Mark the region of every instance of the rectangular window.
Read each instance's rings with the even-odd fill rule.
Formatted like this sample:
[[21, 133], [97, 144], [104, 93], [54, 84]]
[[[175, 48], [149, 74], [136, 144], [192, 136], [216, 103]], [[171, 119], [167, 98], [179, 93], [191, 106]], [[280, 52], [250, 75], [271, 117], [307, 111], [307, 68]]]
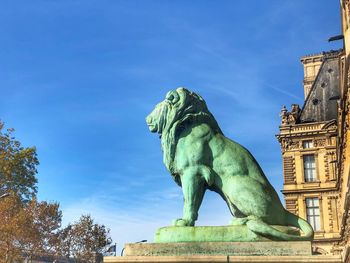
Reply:
[[311, 140], [306, 140], [308, 141], [303, 141], [303, 147], [304, 149], [313, 148], [313, 141]]
[[316, 171], [315, 156], [313, 155], [305, 155], [303, 156], [304, 170], [304, 176], [305, 182], [312, 182], [316, 181]]
[[320, 211], [319, 202], [318, 198], [307, 198], [305, 199], [306, 205], [306, 210], [307, 220], [313, 228], [315, 232], [321, 230], [320, 215]]

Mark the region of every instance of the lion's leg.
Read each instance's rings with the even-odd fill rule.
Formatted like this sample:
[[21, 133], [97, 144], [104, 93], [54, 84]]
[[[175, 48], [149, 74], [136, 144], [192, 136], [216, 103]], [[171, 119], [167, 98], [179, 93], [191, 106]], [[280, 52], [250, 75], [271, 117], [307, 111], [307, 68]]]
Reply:
[[243, 213], [233, 204], [232, 200], [230, 200], [228, 196], [223, 193], [221, 195], [226, 202], [229, 208], [232, 215], [233, 215], [233, 219], [230, 221], [230, 225], [244, 225], [249, 220], [245, 214]]
[[229, 205], [230, 209], [231, 212], [234, 217], [230, 222], [231, 225], [244, 225], [249, 220], [247, 216], [240, 211], [234, 204], [230, 203]]
[[182, 219], [177, 219], [174, 223], [174, 225], [181, 226], [193, 226], [198, 217], [198, 211], [202, 202], [205, 190], [205, 181], [203, 177], [198, 173], [198, 169], [194, 168], [187, 168], [181, 177], [182, 188], [184, 197], [183, 215]]

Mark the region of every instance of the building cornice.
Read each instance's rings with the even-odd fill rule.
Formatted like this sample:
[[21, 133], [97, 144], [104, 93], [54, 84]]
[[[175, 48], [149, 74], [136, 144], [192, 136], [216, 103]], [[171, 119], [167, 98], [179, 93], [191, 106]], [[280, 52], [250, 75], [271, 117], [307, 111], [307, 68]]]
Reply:
[[324, 188], [305, 188], [301, 189], [285, 190], [281, 190], [282, 194], [287, 194], [304, 193], [316, 193], [327, 192], [338, 191], [339, 186], [334, 186], [336, 187]]
[[300, 60], [303, 64], [311, 62], [322, 61], [323, 61], [323, 58], [335, 58], [339, 56], [339, 54], [343, 53], [343, 49], [339, 49], [337, 50], [333, 50], [325, 52], [325, 51], [313, 54], [305, 55], [300, 58]]
[[333, 135], [333, 136], [337, 135], [337, 131], [336, 120], [332, 120], [330, 121], [322, 122], [304, 123], [292, 125], [283, 125], [279, 127], [280, 131], [280, 133], [275, 135], [277, 139], [291, 137], [301, 137], [315, 135], [326, 135], [328, 136]]

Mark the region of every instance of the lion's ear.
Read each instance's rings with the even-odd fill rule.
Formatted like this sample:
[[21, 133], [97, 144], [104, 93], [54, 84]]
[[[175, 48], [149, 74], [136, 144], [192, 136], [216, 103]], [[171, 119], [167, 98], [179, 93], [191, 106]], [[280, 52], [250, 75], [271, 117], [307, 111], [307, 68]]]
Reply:
[[175, 91], [169, 91], [166, 96], [166, 100], [170, 102], [172, 104], [174, 104], [179, 101], [180, 98], [178, 93]]

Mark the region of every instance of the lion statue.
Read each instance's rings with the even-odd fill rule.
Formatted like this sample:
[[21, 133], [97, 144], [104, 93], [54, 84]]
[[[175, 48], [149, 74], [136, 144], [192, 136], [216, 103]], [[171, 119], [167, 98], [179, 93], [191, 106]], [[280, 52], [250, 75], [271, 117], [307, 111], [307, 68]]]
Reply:
[[[258, 234], [269, 237], [273, 240], [312, 240], [314, 232], [309, 223], [303, 219], [287, 211], [282, 205], [276, 192], [264, 174], [260, 166], [250, 152], [239, 144], [225, 137], [214, 117], [209, 111], [204, 100], [199, 95], [184, 88], [178, 88], [167, 93], [165, 100], [159, 103], [151, 113], [147, 116], [146, 121], [151, 132], [157, 132], [160, 136], [164, 163], [175, 181], [182, 188], [184, 199], [183, 218], [174, 220], [174, 226], [194, 226], [204, 194], [207, 189], [217, 192], [226, 202], [233, 217], [231, 225], [246, 225], [248, 229]], [[304, 235], [295, 235], [283, 232], [273, 227], [273, 225], [297, 227]]]

